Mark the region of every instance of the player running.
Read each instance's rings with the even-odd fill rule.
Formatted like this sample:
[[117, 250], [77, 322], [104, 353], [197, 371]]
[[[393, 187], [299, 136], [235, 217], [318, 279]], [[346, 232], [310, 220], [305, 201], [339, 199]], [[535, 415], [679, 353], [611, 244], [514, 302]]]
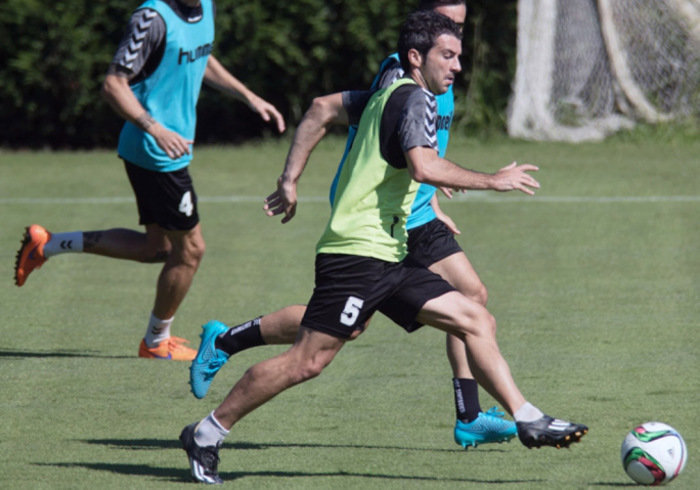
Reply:
[[[439, 209], [435, 186], [421, 183], [406, 224], [408, 232], [408, 251], [411, 259], [437, 273], [467, 297], [485, 306], [487, 298], [486, 288], [454, 237], [458, 231], [452, 220]], [[296, 304], [281, 310], [230, 328], [223, 323], [214, 321], [204, 326], [199, 352], [191, 367], [190, 381], [193, 394], [200, 399], [204, 397], [215, 375], [232, 354], [257, 345], [290, 344], [294, 342], [305, 308]], [[452, 381], [456, 418], [453, 433], [455, 442], [466, 449], [480, 444], [509, 441], [517, 434], [515, 423], [504, 418], [504, 413], [495, 407], [483, 412], [479, 402], [478, 386], [469, 367], [464, 343], [456, 337], [448, 334], [446, 348], [453, 375]], [[454, 92], [451, 84], [447, 92], [436, 96], [437, 108], [436, 130], [439, 156], [444, 158], [448, 145], [450, 128], [454, 112]], [[420, 3], [418, 10], [431, 10], [446, 16], [462, 26], [466, 20], [467, 8], [464, 0], [428, 0]], [[389, 86], [404, 75], [397, 52], [384, 60], [370, 88], [372, 92]], [[337, 183], [358, 127], [352, 125], [350, 130], [344, 154], [331, 187], [330, 202], [334, 202]]]
[[203, 82], [244, 102], [264, 120], [273, 122], [281, 133], [285, 128], [284, 120], [275, 107], [255, 94], [223, 67], [213, 55], [215, 5], [212, 0], [147, 0], [136, 9], [110, 66], [103, 85], [103, 94], [115, 111], [126, 120], [119, 137], [118, 151], [136, 198], [140, 223], [146, 232], [119, 228], [95, 231], [76, 231], [52, 234], [37, 223], [27, 227], [15, 262], [15, 284], [22, 287], [31, 273], [55, 255], [67, 253], [85, 253], [146, 263], [163, 263], [156, 287], [155, 298], [144, 336], [138, 347], [138, 356], [143, 358], [191, 361], [197, 352], [186, 346], [186, 341], [170, 333], [175, 314], [187, 294], [206, 249], [199, 220], [197, 196], [188, 168], [191, 161], [196, 122], [196, 105]]
[[347, 341], [357, 336], [374, 312], [379, 311], [410, 332], [426, 324], [459, 337], [468, 348], [479, 383], [514, 416], [520, 441], [527, 447], [565, 447], [580, 440], [588, 430], [586, 426], [552, 418], [527, 401], [518, 388], [495, 340], [496, 320], [483, 306], [461, 294], [438, 275], [407, 259], [405, 223], [420, 182], [460, 189], [518, 190], [532, 195], [539, 184], [528, 172], [538, 169], [532, 165], [508, 166], [491, 175], [470, 171], [439, 157], [435, 137], [436, 95], [446, 91], [461, 68], [458, 57], [461, 52], [461, 31], [453, 21], [437, 13], [424, 11], [411, 14], [402, 28], [399, 43], [400, 60], [407, 76], [371, 96], [353, 91], [316, 98], [297, 129], [277, 189], [265, 202], [268, 216], [284, 214], [283, 222], [293, 218], [297, 209], [296, 186], [311, 153], [331, 124], [359, 121], [357, 136], [338, 181], [338, 189], [327, 227], [317, 245], [315, 289], [304, 314], [297, 339], [288, 351], [250, 367], [214, 412], [182, 429], [180, 439], [187, 453], [193, 478], [203, 483], [222, 483], [218, 473], [219, 449], [225, 437], [238, 421], [288, 388], [320, 375]]

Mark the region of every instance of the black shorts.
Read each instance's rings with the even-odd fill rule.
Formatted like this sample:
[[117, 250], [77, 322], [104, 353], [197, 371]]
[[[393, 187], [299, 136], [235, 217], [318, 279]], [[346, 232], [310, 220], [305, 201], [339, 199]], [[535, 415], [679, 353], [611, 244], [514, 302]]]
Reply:
[[414, 320], [427, 301], [454, 290], [449, 284], [436, 274], [409, 260], [397, 263], [387, 262], [372, 258], [341, 254], [317, 254], [315, 269], [315, 288], [301, 323], [305, 327], [345, 339], [350, 338], [354, 331], [362, 328], [375, 311], [379, 311], [410, 332], [420, 328], [421, 324]]
[[186, 167], [173, 172], [157, 172], [145, 169], [125, 160], [125, 168], [136, 197], [140, 225], [156, 224], [167, 230], [176, 230], [185, 231], [194, 228], [199, 222], [197, 203], [197, 198], [190, 175]]
[[407, 243], [409, 256], [411, 260], [427, 268], [433, 264], [449, 256], [462, 251], [453, 234], [445, 224], [440, 219], [435, 219], [425, 224], [409, 230]]

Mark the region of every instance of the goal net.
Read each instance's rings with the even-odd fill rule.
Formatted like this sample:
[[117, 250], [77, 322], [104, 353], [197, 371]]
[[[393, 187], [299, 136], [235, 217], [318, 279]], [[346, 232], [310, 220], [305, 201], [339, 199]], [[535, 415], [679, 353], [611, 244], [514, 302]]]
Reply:
[[700, 0], [518, 0], [517, 68], [508, 113], [508, 131], [511, 136], [539, 140], [587, 141], [598, 140], [619, 129], [632, 127], [637, 121], [656, 122], [700, 115]]

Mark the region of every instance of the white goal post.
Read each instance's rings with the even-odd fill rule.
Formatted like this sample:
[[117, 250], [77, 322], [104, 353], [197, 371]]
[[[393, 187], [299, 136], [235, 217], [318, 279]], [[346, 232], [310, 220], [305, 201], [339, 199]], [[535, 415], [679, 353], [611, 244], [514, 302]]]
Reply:
[[637, 121], [656, 122], [700, 115], [700, 0], [518, 0], [517, 68], [508, 113], [508, 131], [511, 136], [539, 140], [587, 141], [598, 140], [619, 129], [632, 127]]

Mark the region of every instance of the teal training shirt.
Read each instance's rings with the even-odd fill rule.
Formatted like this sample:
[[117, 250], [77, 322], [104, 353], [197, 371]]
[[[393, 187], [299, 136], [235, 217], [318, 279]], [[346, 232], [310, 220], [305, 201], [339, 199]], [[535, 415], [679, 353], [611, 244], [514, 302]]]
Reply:
[[[449, 130], [451, 125], [454, 112], [454, 96], [452, 87], [451, 85], [446, 93], [435, 96], [437, 104], [437, 123], [438, 153], [441, 158], [445, 156], [449, 138]], [[407, 221], [406, 229], [411, 229], [422, 225], [431, 221], [437, 217], [430, 203], [437, 189], [433, 186], [429, 184], [421, 183], [411, 209], [411, 213]]]
[[[449, 133], [454, 113], [454, 95], [453, 88], [451, 85], [446, 93], [435, 96], [437, 103], [437, 123], [438, 153], [441, 158], [445, 156], [449, 140]], [[407, 221], [406, 228], [411, 229], [429, 222], [436, 218], [435, 212], [430, 204], [432, 198], [436, 191], [434, 186], [422, 183], [419, 187], [416, 197], [411, 208], [411, 213]], [[354, 140], [357, 130], [357, 126], [350, 126], [345, 151], [330, 189], [330, 201], [333, 202], [340, 173]], [[371, 85], [370, 90], [378, 90], [385, 87], [379, 87], [383, 73], [391, 67], [395, 67], [399, 60], [399, 53], [393, 53], [382, 62], [380, 68]]]
[[[147, 0], [138, 9], [149, 8], [158, 12], [163, 19], [166, 27], [165, 46], [163, 55], [159, 65], [151, 75], [130, 86], [135, 96], [153, 118], [169, 130], [173, 131], [190, 140], [194, 139], [196, 120], [196, 107], [209, 55], [212, 51], [214, 39], [214, 17], [212, 0], [202, 0], [203, 17], [196, 22], [188, 22], [177, 15], [166, 2], [159, 0]], [[123, 159], [149, 170], [161, 172], [170, 172], [186, 167], [192, 159], [192, 151], [175, 160], [171, 159], [157, 144], [154, 138], [131, 123], [125, 122], [119, 138], [118, 153]]]

